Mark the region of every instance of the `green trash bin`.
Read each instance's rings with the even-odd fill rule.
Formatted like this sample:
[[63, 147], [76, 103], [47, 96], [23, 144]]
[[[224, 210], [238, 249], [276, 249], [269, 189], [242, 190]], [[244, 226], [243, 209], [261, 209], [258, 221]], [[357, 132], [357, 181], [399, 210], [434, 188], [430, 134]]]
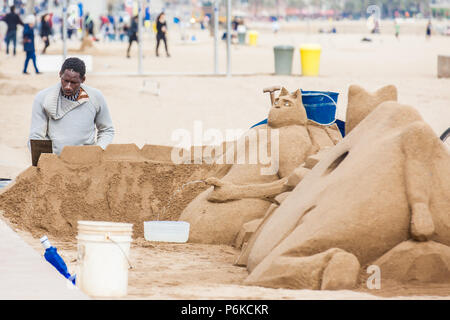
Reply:
[[275, 69], [275, 74], [284, 75], [290, 75], [292, 72], [292, 67], [294, 48], [293, 46], [282, 45], [280, 46], [276, 46], [274, 47]]
[[245, 44], [246, 42], [246, 33], [244, 32], [238, 32], [238, 40], [239, 44]]

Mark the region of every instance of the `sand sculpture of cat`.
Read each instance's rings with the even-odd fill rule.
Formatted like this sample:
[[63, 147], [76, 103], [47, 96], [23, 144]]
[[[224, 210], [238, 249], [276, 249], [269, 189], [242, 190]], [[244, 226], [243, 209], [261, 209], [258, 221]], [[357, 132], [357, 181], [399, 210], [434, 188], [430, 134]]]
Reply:
[[366, 273], [365, 266], [376, 265], [381, 269], [381, 278], [399, 281], [450, 281], [450, 152], [414, 108], [392, 101], [380, 102], [396, 89], [392, 87], [374, 94], [368, 93], [358, 86], [350, 86], [349, 91], [349, 103], [347, 111], [346, 136], [339, 144], [327, 151], [320, 161], [303, 179], [278, 207], [266, 216], [242, 252], [249, 274], [244, 284], [278, 288], [311, 289], [342, 289], [355, 287], [362, 272]]
[[[238, 146], [245, 146], [245, 153], [235, 155], [237, 147], [228, 148], [222, 158], [228, 158], [230, 152], [235, 161], [222, 179], [212, 178], [206, 180], [212, 187], [204, 191], [188, 205], [180, 216], [180, 220], [190, 222], [190, 236], [189, 241], [194, 242], [228, 244], [232, 244], [243, 224], [254, 219], [263, 217], [275, 197], [279, 194], [292, 189], [287, 182], [291, 173], [311, 155], [317, 153], [321, 148], [333, 146], [342, 139], [337, 126], [328, 127], [311, 124], [307, 118], [300, 90], [290, 93], [283, 87], [278, 97], [274, 102], [269, 113], [267, 125], [261, 125], [249, 130], [237, 143]], [[268, 174], [261, 171], [268, 168], [274, 164], [251, 163], [249, 160], [252, 154], [258, 154], [264, 148], [270, 150], [271, 158], [278, 166], [277, 170]], [[250, 142], [248, 137], [257, 137], [257, 145]], [[258, 146], [264, 136], [267, 142], [263, 141], [262, 147]], [[277, 149], [271, 141], [273, 136], [276, 141]]]

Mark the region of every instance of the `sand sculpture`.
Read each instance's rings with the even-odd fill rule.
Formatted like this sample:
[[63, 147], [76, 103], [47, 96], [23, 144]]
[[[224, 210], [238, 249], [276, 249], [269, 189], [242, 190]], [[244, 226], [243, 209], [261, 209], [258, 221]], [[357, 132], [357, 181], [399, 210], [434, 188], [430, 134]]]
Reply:
[[309, 289], [347, 289], [355, 287], [362, 273], [366, 274], [367, 267], [372, 264], [380, 268], [381, 276], [385, 281], [416, 282], [450, 282], [450, 152], [414, 108], [396, 102], [397, 95], [394, 87], [388, 86], [371, 95], [358, 86], [350, 86], [349, 91], [349, 103], [347, 112], [346, 137], [334, 147], [327, 150], [315, 166], [282, 201], [279, 207], [272, 205], [262, 220], [256, 221], [257, 229], [244, 248], [237, 264], [248, 266], [249, 275], [244, 284], [278, 288]]
[[93, 220], [134, 223], [133, 236], [143, 238], [143, 222], [151, 220], [176, 220], [184, 207], [197, 195], [206, 188], [204, 184], [191, 184], [182, 189], [183, 184], [189, 181], [204, 179], [213, 176], [221, 176], [217, 166], [204, 164], [173, 164], [170, 159], [171, 147], [164, 146], [146, 145], [140, 150], [135, 144], [111, 144], [104, 150], [97, 146], [77, 146], [65, 147], [60, 156], [53, 154], [42, 154], [37, 167], [30, 167], [19, 175], [8, 187], [0, 190], [0, 212], [19, 228], [27, 230], [37, 237], [47, 234], [62, 239], [73, 240], [77, 232], [77, 220]]
[[[111, 145], [105, 150], [95, 146], [66, 147], [60, 155], [43, 154], [37, 167], [31, 167], [16, 178], [15, 182], [0, 191], [0, 209], [10, 222], [38, 237], [45, 233], [61, 239], [74, 239], [78, 220], [102, 220], [134, 223], [135, 237], [143, 237], [143, 220], [184, 220], [191, 223], [190, 242], [233, 244], [243, 248], [236, 264], [246, 266], [249, 272], [245, 284], [279, 288], [338, 289], [354, 288], [369, 264], [379, 266], [382, 279], [406, 282], [450, 282], [450, 152], [414, 108], [397, 103], [397, 90], [392, 86], [385, 87], [372, 94], [357, 86], [350, 86], [348, 96], [346, 138], [342, 139], [337, 128], [320, 126], [307, 121], [299, 90], [291, 94], [284, 88], [271, 107], [267, 124], [250, 130], [262, 130], [263, 135], [256, 135], [259, 140], [277, 130], [279, 135], [279, 161], [277, 171], [271, 174], [262, 174], [271, 164], [249, 164], [251, 151], [262, 146], [250, 144], [247, 134], [224, 151], [214, 154], [214, 164], [173, 164], [171, 157], [173, 148], [164, 146]], [[177, 195], [184, 183], [204, 179], [208, 184], [193, 184]], [[273, 151], [271, 139], [263, 139], [262, 148]], [[233, 164], [220, 164], [231, 154]], [[246, 152], [240, 155], [235, 152], [243, 144]], [[192, 148], [189, 160], [195, 156]]]
[[[233, 244], [242, 226], [246, 223], [255, 219], [262, 218], [277, 196], [292, 189], [295, 185], [294, 181], [298, 181], [308, 169], [304, 168], [295, 169], [304, 163], [318, 161], [314, 156], [326, 148], [333, 146], [342, 139], [337, 126], [321, 126], [308, 120], [303, 104], [300, 90], [290, 93], [283, 87], [280, 93], [274, 101], [269, 112], [268, 123], [251, 129], [245, 134], [233, 145], [227, 148], [224, 154], [217, 157], [214, 161], [224, 163], [226, 159], [233, 158], [234, 162], [221, 180], [216, 177], [208, 178], [207, 183], [212, 186], [203, 192], [189, 204], [180, 216], [180, 220], [190, 222], [190, 236], [189, 241], [194, 242], [224, 244]], [[251, 155], [261, 154], [261, 150], [271, 155], [272, 164], [254, 163], [250, 161]], [[268, 174], [269, 169], [273, 164], [273, 160], [278, 164], [277, 169]], [[254, 144], [250, 142], [250, 137], [256, 137], [258, 142]], [[242, 147], [245, 152], [238, 153], [237, 150]], [[276, 143], [278, 148], [273, 148]]]

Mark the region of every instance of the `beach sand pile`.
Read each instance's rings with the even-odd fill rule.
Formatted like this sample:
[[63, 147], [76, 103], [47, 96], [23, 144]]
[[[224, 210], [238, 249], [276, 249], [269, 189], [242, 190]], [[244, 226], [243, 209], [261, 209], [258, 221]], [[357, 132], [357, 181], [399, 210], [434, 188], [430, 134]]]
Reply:
[[[112, 144], [104, 151], [98, 146], [66, 147], [59, 157], [53, 154], [42, 154], [36, 167], [31, 166], [16, 178], [15, 183], [0, 192], [0, 209], [4, 211], [4, 216], [19, 228], [29, 231], [36, 237], [47, 234], [59, 239], [74, 240], [77, 233], [77, 220], [125, 222], [134, 224], [133, 237], [143, 237], [143, 222], [153, 220], [177, 220], [182, 210], [195, 196], [207, 187], [202, 181], [211, 176], [220, 176], [220, 169], [218, 165], [198, 164], [184, 164], [176, 165], [170, 162], [170, 158], [162, 159], [165, 155], [170, 156], [170, 147], [146, 145], [140, 150], [135, 144], [116, 145]], [[196, 180], [199, 183], [188, 183]]]

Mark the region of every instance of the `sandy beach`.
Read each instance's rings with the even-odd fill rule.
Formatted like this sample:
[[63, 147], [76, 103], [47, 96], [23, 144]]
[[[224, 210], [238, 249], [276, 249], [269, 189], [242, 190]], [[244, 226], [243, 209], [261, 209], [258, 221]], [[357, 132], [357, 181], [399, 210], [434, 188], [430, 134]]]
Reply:
[[[372, 35], [365, 31], [363, 22], [358, 33], [320, 34], [287, 27], [275, 35], [268, 28], [260, 28], [257, 46], [232, 45], [232, 77], [213, 76], [213, 42], [207, 31], [195, 31], [198, 41], [186, 43], [180, 40], [175, 30], [169, 36], [170, 58], [154, 56], [154, 36], [147, 36], [144, 43], [143, 75], [136, 75], [138, 62], [136, 45], [131, 51], [131, 58], [126, 60], [126, 42], [94, 42], [95, 49], [83, 54], [93, 54], [93, 70], [87, 73], [86, 84], [102, 91], [108, 103], [116, 132], [113, 144], [135, 143], [139, 147], [148, 144], [173, 146], [177, 144], [172, 135], [176, 129], [185, 129], [193, 133], [195, 122], [200, 120], [204, 131], [210, 128], [218, 129], [225, 134], [227, 129], [245, 129], [267, 117], [270, 106], [269, 96], [263, 93], [263, 88], [279, 84], [291, 91], [298, 89], [339, 92], [337, 118], [345, 120], [348, 86], [354, 83], [372, 92], [390, 83], [398, 88], [398, 102], [415, 107], [437, 136], [450, 126], [450, 79], [437, 79], [437, 55], [450, 53], [450, 37], [434, 36], [427, 40], [420, 28], [412, 28], [397, 40], [388, 27], [380, 34]], [[240, 252], [234, 247], [223, 245], [157, 243], [138, 238], [133, 241], [130, 258], [134, 266], [129, 275], [128, 299], [376, 299], [380, 298], [449, 299], [450, 291], [449, 285], [431, 284], [425, 287], [388, 284], [380, 290], [368, 290], [363, 278], [356, 290], [330, 291], [292, 290], [245, 286], [241, 284], [248, 274], [247, 269], [233, 265]], [[0, 54], [0, 178], [13, 179], [31, 165], [31, 157], [27, 145], [31, 116], [31, 106], [36, 93], [60, 81], [56, 72], [35, 75], [31, 65], [26, 76], [21, 73], [25, 56], [20, 46], [16, 57], [6, 57], [3, 45]], [[319, 77], [301, 77], [299, 46], [306, 43], [319, 43], [322, 47]], [[273, 45], [294, 45], [293, 75], [289, 76], [274, 76], [274, 60]], [[76, 240], [64, 241], [51, 239], [72, 271], [75, 267], [77, 251]], [[43, 251], [38, 238], [13, 225], [22, 238], [39, 252]], [[226, 45], [221, 41], [219, 48], [220, 73], [226, 72]], [[51, 43], [48, 54], [58, 54], [61, 49], [61, 43]], [[69, 56], [79, 48], [79, 42], [71, 41], [69, 45]], [[364, 37], [371, 37], [371, 42], [360, 41]], [[43, 46], [38, 40], [38, 49]]]

